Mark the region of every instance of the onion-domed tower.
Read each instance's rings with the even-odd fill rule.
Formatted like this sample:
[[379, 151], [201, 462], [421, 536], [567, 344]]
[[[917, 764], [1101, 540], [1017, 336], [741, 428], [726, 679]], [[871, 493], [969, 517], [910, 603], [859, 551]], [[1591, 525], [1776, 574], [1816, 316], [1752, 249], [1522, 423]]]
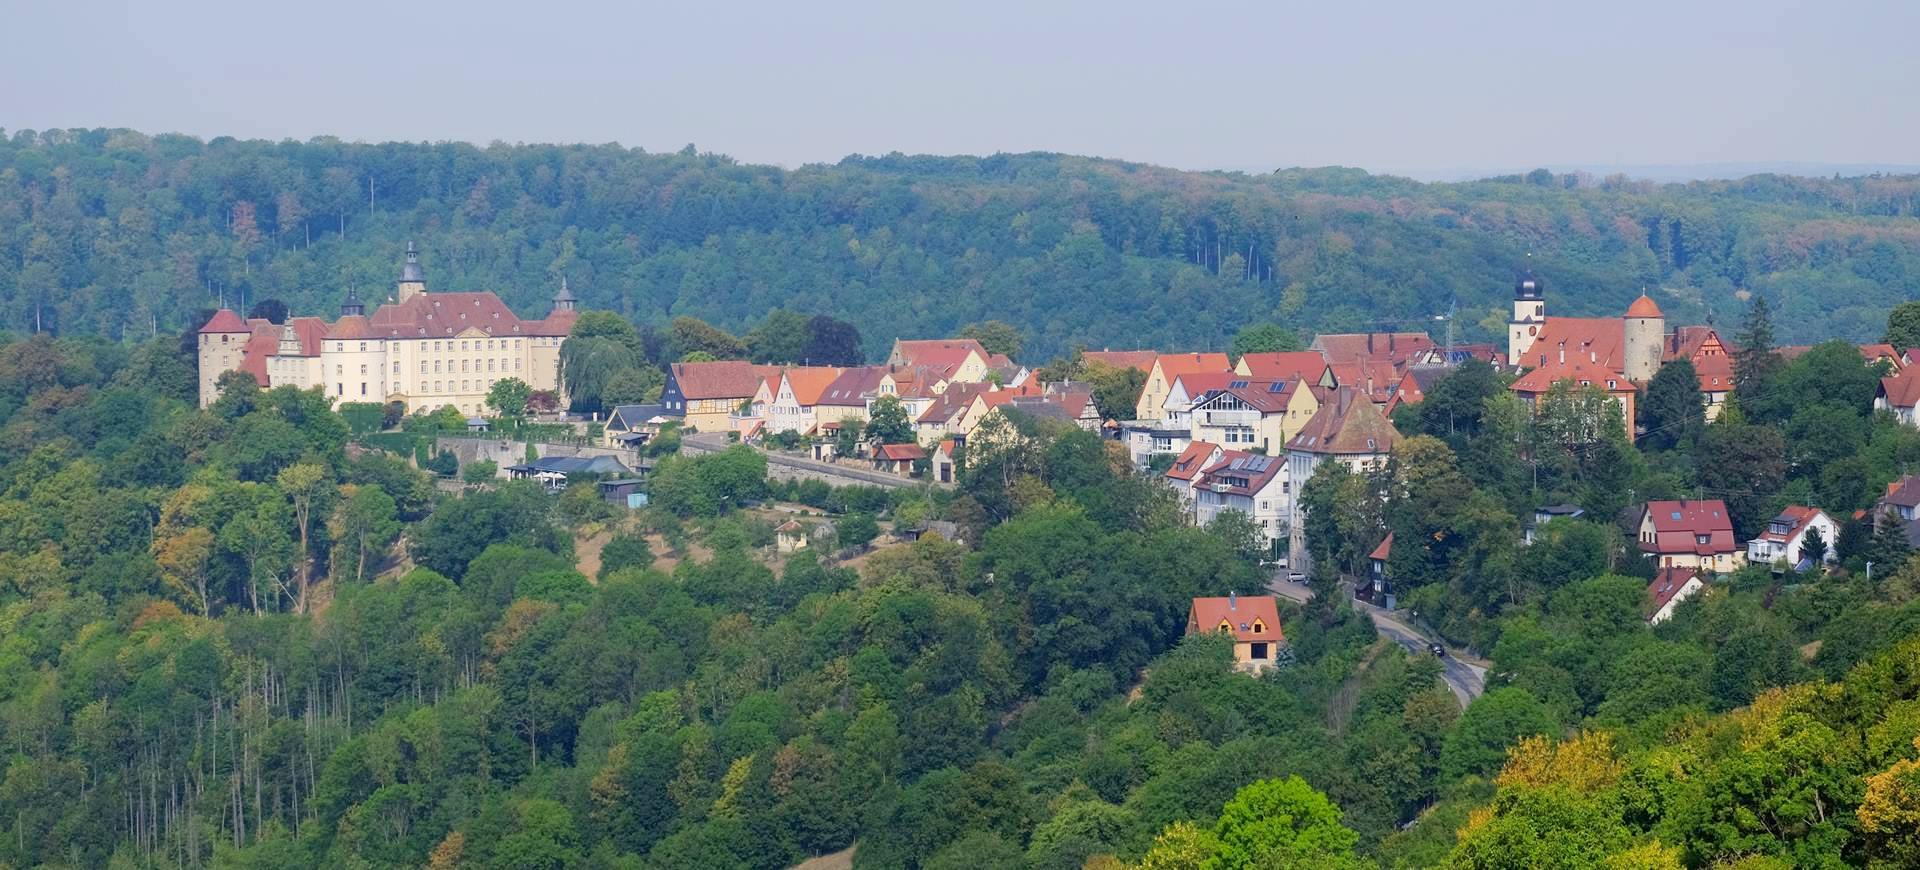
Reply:
[[1532, 270], [1526, 270], [1518, 279], [1515, 287], [1512, 314], [1509, 324], [1509, 339], [1507, 351], [1508, 363], [1515, 365], [1520, 365], [1522, 355], [1526, 353], [1545, 324], [1543, 283], [1533, 275]]

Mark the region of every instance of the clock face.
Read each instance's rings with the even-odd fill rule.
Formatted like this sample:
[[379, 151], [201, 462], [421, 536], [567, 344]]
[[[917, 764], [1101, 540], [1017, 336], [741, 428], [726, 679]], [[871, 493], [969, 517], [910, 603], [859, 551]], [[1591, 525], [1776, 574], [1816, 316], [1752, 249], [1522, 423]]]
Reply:
[[1528, 334], [1531, 336], [1536, 336], [1538, 331], [1538, 326], [1528, 326]]

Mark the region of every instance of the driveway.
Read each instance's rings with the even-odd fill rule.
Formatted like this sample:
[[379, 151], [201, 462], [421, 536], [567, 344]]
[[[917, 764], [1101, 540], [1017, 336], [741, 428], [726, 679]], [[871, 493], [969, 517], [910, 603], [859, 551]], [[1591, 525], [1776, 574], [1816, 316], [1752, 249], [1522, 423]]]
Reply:
[[[1486, 666], [1464, 660], [1450, 651], [1440, 659], [1443, 666], [1442, 679], [1464, 707], [1484, 692]], [[1435, 639], [1406, 623], [1396, 614], [1358, 600], [1352, 600], [1353, 607], [1371, 616], [1378, 633], [1404, 646], [1411, 644], [1422, 654]], [[1286, 579], [1284, 575], [1278, 575], [1269, 586], [1269, 590], [1278, 596], [1302, 604], [1311, 600], [1314, 592], [1306, 585]]]

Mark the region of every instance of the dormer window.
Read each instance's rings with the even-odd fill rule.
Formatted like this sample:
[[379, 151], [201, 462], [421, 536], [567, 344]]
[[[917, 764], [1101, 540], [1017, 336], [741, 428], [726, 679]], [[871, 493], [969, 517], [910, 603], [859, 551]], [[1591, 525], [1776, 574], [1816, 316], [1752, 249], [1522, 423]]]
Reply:
[[1231, 633], [1232, 629], [1231, 623], [1224, 619], [1219, 624], [1217, 628], [1218, 631]]
[[1252, 631], [1255, 633], [1263, 633], [1267, 630], [1263, 621], [1256, 619], [1252, 624]]

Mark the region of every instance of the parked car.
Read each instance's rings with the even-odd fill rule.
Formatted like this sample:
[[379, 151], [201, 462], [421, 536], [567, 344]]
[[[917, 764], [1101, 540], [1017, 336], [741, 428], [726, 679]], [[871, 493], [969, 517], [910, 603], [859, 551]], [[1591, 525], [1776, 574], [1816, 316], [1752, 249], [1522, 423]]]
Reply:
[[1436, 657], [1443, 658], [1446, 656], [1446, 651], [1443, 645], [1437, 642], [1433, 642], [1428, 645], [1428, 651]]

